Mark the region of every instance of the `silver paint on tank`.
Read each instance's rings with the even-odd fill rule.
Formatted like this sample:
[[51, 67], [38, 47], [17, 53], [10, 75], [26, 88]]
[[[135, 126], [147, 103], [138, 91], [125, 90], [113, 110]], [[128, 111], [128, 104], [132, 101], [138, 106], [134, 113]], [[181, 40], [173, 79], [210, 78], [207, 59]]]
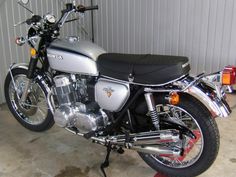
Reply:
[[129, 84], [128, 84], [125, 82], [119, 82], [112, 80], [102, 78], [100, 79], [99, 79], [95, 86], [95, 99], [98, 104], [102, 109], [114, 112], [116, 112], [120, 111], [127, 101], [130, 95], [130, 89]]
[[68, 39], [57, 39], [53, 42], [51, 44], [47, 49], [47, 54], [50, 66], [52, 69], [69, 73], [74, 73], [83, 74], [87, 75], [98, 76], [99, 73], [97, 69], [96, 61], [99, 55], [100, 55], [107, 52], [106, 51], [100, 47], [93, 43], [88, 41], [72, 40], [71, 41], [69, 37]]

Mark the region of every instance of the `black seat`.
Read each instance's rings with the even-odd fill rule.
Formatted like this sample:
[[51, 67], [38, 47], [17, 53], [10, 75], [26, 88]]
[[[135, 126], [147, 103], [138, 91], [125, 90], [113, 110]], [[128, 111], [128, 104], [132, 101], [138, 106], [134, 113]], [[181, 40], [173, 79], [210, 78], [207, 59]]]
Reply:
[[176, 79], [180, 77], [189, 73], [190, 69], [188, 62], [188, 58], [186, 57], [175, 56], [153, 55], [143, 55], [123, 54], [107, 53], [99, 56], [97, 62], [97, 64], [100, 74], [106, 76], [121, 80], [128, 81], [132, 80], [135, 83], [153, 85], [158, 84], [162, 84]]

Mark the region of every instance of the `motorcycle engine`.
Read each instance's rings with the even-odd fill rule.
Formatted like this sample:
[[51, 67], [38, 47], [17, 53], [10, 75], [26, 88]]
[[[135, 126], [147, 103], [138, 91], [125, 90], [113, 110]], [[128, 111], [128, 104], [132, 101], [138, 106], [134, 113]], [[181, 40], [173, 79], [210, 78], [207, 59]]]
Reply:
[[59, 75], [54, 77], [54, 81], [55, 85], [53, 91], [55, 97], [57, 101], [57, 107], [54, 114], [54, 119], [56, 124], [61, 127], [76, 127], [80, 133], [87, 133], [91, 131], [95, 131], [107, 125], [108, 119], [106, 115], [99, 107], [94, 100], [94, 98], [90, 98], [88, 91], [90, 94], [94, 94], [94, 90], [93, 86], [89, 87], [89, 83], [92, 78], [86, 77], [88, 78], [74, 75]]

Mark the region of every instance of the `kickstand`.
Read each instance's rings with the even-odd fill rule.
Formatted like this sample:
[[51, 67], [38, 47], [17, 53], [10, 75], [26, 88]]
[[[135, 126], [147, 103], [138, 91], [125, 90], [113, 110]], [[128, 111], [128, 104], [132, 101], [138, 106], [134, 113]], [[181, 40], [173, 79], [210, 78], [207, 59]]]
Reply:
[[106, 169], [109, 165], [109, 161], [110, 153], [112, 149], [110, 142], [107, 147], [107, 154], [105, 160], [101, 165], [101, 167], [100, 167], [102, 172], [104, 176], [104, 177], [108, 177], [106, 176], [105, 167]]

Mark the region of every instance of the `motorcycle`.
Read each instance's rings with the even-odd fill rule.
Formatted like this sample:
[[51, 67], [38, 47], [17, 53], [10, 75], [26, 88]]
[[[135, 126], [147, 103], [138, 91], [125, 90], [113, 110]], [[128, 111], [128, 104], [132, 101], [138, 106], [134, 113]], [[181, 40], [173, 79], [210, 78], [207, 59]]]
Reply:
[[[25, 21], [29, 28], [27, 37], [18, 37], [15, 42], [21, 46], [27, 42], [30, 47], [30, 62], [11, 65], [5, 80], [5, 98], [10, 111], [19, 123], [29, 130], [40, 132], [50, 129], [54, 123], [72, 133], [107, 147], [107, 157], [100, 167], [106, 177], [104, 169], [109, 165], [109, 156], [111, 151], [123, 153], [125, 149], [130, 149], [138, 152], [142, 159], [153, 169], [165, 175], [173, 177], [187, 177], [196, 176], [207, 170], [213, 163], [218, 153], [220, 141], [219, 132], [214, 117], [228, 117], [231, 112], [230, 108], [225, 99], [226, 95], [221, 85], [212, 83], [204, 79], [207, 75], [189, 76], [190, 66], [188, 57], [156, 55], [139, 55], [108, 53], [103, 49], [92, 42], [81, 40], [76, 37], [59, 38], [61, 29], [65, 23], [79, 19], [68, 20], [70, 15], [98, 9], [98, 5], [86, 7], [82, 5], [76, 6], [75, 0], [73, 3], [67, 3], [58, 21], [54, 15], [48, 14], [43, 16], [35, 15]], [[235, 84], [235, 69], [228, 73], [226, 69], [221, 75], [223, 84], [227, 85]], [[30, 11], [26, 6], [28, 0], [22, 0], [18, 2], [21, 6]]]

